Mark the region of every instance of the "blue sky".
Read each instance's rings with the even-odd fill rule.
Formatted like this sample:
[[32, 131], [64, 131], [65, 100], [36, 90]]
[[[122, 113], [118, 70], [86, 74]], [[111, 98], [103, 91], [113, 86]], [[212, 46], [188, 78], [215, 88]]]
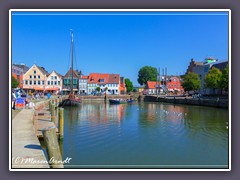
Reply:
[[130, 78], [134, 85], [138, 85], [137, 79], [139, 69], [146, 65], [152, 66], [160, 69], [167, 67], [169, 75], [177, 75], [185, 73], [191, 59], [193, 58], [198, 61], [202, 61], [209, 56], [222, 60], [228, 60], [228, 12], [12, 12], [12, 63], [24, 63], [30, 67], [35, 63], [50, 72], [54, 70], [63, 75], [67, 72], [70, 66], [70, 29], [73, 29], [74, 34], [76, 61], [74, 64], [74, 68], [82, 71], [85, 76], [92, 72], [107, 73], [118, 73], [126, 78]]

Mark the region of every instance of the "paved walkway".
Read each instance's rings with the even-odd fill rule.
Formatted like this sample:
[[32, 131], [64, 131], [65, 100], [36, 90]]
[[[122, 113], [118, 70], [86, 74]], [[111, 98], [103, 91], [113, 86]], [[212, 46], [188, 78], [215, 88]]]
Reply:
[[44, 153], [42, 149], [39, 141], [37, 137], [36, 137], [33, 119], [34, 110], [30, 109], [24, 109], [18, 113], [12, 120], [12, 168], [49, 168], [49, 166], [45, 157]]

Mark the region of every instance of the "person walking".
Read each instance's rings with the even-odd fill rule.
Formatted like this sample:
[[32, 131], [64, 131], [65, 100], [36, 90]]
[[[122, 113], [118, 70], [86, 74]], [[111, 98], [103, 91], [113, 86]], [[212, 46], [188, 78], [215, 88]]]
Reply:
[[12, 109], [16, 110], [15, 109], [15, 106], [16, 96], [13, 90], [12, 95]]

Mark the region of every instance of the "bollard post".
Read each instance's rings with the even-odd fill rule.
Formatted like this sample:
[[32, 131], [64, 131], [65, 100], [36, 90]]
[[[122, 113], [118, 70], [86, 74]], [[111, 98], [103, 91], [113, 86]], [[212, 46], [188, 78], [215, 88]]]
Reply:
[[55, 104], [58, 108], [59, 103], [59, 99], [56, 99], [55, 102]]
[[58, 122], [59, 116], [59, 110], [58, 106], [55, 106], [55, 124], [57, 128], [58, 126], [59, 120]]
[[42, 131], [43, 136], [46, 146], [48, 156], [49, 160], [49, 163], [52, 168], [64, 168], [63, 166], [62, 157], [59, 146], [56, 134], [56, 128], [52, 127], [50, 127], [43, 130]]
[[64, 108], [59, 108], [59, 131], [60, 135], [59, 133], [59, 138], [60, 140], [63, 139], [64, 133]]
[[51, 100], [49, 100], [48, 104], [49, 102], [49, 110], [51, 113]]
[[53, 103], [51, 106], [51, 121], [55, 123], [55, 105]]

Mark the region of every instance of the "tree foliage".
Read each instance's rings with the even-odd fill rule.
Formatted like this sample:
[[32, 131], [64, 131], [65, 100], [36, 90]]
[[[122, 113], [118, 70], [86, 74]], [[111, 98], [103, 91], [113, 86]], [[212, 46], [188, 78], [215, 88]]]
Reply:
[[135, 89], [134, 87], [133, 92], [138, 92], [136, 88]]
[[187, 74], [183, 79], [182, 87], [183, 87], [185, 91], [190, 91], [194, 90], [195, 91], [200, 89], [201, 85], [201, 81], [198, 75], [194, 73], [191, 72]]
[[97, 87], [96, 90], [98, 92], [100, 92], [101, 88], [99, 87]]
[[221, 88], [225, 90], [226, 91], [228, 91], [229, 78], [228, 73], [229, 73], [228, 66], [228, 64], [225, 69], [223, 69], [222, 73], [221, 84]]
[[19, 82], [17, 80], [13, 75], [12, 78], [12, 85], [11, 83], [12, 88], [17, 88], [19, 86]]
[[131, 92], [133, 89], [133, 85], [131, 81], [129, 81], [131, 80], [127, 78], [125, 79], [125, 83], [127, 90], [127, 92]]
[[205, 87], [209, 88], [218, 89], [216, 88], [221, 88], [222, 72], [217, 68], [213, 67], [208, 73], [205, 78], [204, 83], [205, 81]]
[[141, 68], [138, 73], [138, 83], [141, 85], [146, 85], [147, 83], [147, 81], [156, 81], [157, 79], [158, 71], [157, 73], [157, 68], [156, 68], [149, 66], [145, 66]]

